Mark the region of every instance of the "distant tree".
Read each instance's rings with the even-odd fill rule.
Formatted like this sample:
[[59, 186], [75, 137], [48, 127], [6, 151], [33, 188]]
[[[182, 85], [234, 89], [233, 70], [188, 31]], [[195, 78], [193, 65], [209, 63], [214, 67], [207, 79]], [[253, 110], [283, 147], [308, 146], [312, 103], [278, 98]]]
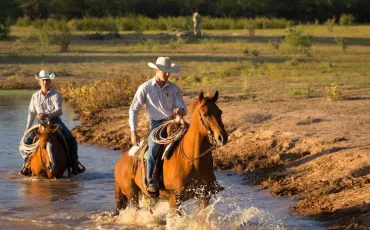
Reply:
[[15, 1], [16, 0], [1, 0], [0, 3], [0, 39], [4, 39], [5, 38], [9, 35], [10, 31], [10, 27], [12, 20], [14, 17], [17, 10], [17, 5]]
[[49, 16], [48, 13], [49, 4], [49, 0], [17, 0], [19, 7], [22, 11], [23, 16], [27, 16], [28, 17], [32, 20], [39, 18], [40, 19], [45, 19]]

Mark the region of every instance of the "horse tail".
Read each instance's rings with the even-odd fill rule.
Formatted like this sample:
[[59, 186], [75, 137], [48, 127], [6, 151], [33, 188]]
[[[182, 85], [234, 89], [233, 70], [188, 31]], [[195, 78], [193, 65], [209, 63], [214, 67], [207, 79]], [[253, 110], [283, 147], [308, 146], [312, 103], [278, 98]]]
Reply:
[[128, 199], [122, 192], [121, 188], [115, 182], [115, 192], [116, 206], [116, 210], [114, 215], [119, 215], [119, 211], [126, 208], [128, 204]]

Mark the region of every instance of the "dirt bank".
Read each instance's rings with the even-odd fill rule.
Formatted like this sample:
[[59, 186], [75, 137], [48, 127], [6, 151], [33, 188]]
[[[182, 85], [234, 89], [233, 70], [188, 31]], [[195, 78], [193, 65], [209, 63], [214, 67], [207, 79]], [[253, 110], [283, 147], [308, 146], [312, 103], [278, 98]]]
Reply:
[[[296, 215], [312, 216], [320, 220], [329, 220], [328, 229], [370, 229], [370, 116], [369, 98], [370, 90], [359, 90], [351, 92], [351, 96], [345, 100], [330, 102], [321, 97], [306, 99], [295, 99], [264, 101], [257, 101], [250, 98], [237, 95], [220, 96], [219, 106], [223, 111], [223, 120], [230, 135], [229, 144], [214, 151], [215, 168], [219, 170], [234, 170], [250, 172], [248, 178], [251, 183], [258, 184], [276, 196], [294, 196], [298, 198], [297, 205], [291, 208]], [[81, 117], [83, 123], [73, 130], [79, 141], [85, 143], [91, 143], [116, 149], [125, 149], [129, 148], [128, 108], [106, 110], [93, 114], [86, 114]], [[143, 112], [139, 125], [142, 136], [147, 129], [148, 125]], [[186, 102], [190, 103], [193, 99], [186, 96]]]

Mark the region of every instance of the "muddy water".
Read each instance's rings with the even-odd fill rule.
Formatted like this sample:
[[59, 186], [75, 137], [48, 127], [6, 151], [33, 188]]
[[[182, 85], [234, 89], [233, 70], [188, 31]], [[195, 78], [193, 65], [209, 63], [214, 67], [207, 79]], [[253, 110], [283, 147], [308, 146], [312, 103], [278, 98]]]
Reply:
[[[119, 152], [87, 145], [79, 145], [79, 151], [80, 159], [88, 170], [81, 175], [70, 179], [49, 180], [34, 178], [26, 178], [18, 175], [22, 161], [17, 149], [20, 138], [24, 130], [26, 122], [26, 115], [31, 92], [9, 91], [0, 91], [0, 229], [7, 229], [167, 229], [309, 229], [318, 229], [323, 228], [321, 223], [306, 218], [292, 217], [288, 210], [289, 205], [295, 204], [293, 200], [274, 198], [264, 191], [260, 191], [255, 187], [244, 184], [243, 175], [238, 175], [231, 173], [217, 173], [217, 178], [227, 189], [213, 198], [210, 206], [204, 212], [199, 213], [196, 208], [196, 201], [190, 201], [183, 204], [184, 215], [180, 217], [172, 217], [168, 215], [168, 205], [164, 202], [158, 203], [155, 207], [152, 214], [144, 209], [139, 211], [129, 210], [122, 211], [118, 217], [112, 217], [114, 206], [114, 180], [113, 171], [114, 165], [121, 153]], [[75, 115], [70, 109], [66, 107], [62, 118], [68, 127], [72, 127], [78, 124], [74, 119]], [[142, 206], [147, 202], [143, 201]]]

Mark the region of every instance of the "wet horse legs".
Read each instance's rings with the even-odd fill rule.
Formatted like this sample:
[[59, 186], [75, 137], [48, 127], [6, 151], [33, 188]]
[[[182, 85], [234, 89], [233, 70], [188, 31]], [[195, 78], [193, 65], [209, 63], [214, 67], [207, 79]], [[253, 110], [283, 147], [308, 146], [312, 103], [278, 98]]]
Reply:
[[179, 207], [181, 203], [180, 199], [179, 199], [178, 195], [177, 195], [173, 193], [171, 195], [170, 193], [169, 199], [169, 203], [171, 214], [174, 214], [181, 215], [181, 213]]

